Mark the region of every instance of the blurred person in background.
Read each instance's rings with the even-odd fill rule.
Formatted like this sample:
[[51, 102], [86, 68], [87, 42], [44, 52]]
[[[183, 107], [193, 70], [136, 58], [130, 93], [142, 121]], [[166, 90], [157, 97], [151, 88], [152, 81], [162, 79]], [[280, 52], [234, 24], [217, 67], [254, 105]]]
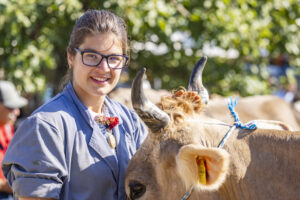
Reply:
[[14, 136], [6, 152], [2, 165], [2, 169], [13, 190], [14, 196], [20, 200], [41, 199], [88, 200], [122, 200], [126, 199], [124, 180], [127, 164], [147, 135], [147, 130], [136, 113], [118, 102], [109, 99], [107, 94], [114, 89], [119, 81], [122, 69], [126, 66], [129, 51], [126, 26], [123, 20], [111, 12], [103, 10], [88, 10], [77, 20], [72, 32], [67, 50], [68, 70], [65, 89], [32, 113], [21, 125]]
[[[2, 163], [3, 158], [7, 148], [14, 134], [14, 125], [17, 119], [20, 114], [20, 108], [27, 105], [27, 100], [19, 95], [15, 87], [11, 82], [5, 81], [0, 81], [0, 162]], [[8, 183], [3, 174], [2, 170], [0, 170], [0, 200], [9, 199], [13, 199], [12, 191]]]
[[281, 98], [290, 103], [293, 102], [294, 99], [298, 89], [296, 78], [296, 77], [292, 68], [289, 63], [289, 59], [287, 54], [281, 54], [277, 56], [277, 57], [270, 60], [270, 64], [268, 67], [268, 71], [270, 75], [269, 82], [272, 86], [276, 87], [276, 90], [272, 94]]

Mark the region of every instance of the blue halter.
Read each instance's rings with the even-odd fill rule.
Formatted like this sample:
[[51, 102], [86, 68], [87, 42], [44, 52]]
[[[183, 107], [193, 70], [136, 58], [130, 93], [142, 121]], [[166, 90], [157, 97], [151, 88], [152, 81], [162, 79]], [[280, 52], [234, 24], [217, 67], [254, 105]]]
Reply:
[[226, 142], [228, 138], [235, 129], [238, 128], [252, 130], [256, 129], [257, 127], [256, 123], [253, 121], [245, 125], [242, 124], [235, 109], [237, 105], [238, 100], [238, 96], [234, 101], [231, 96], [227, 101], [227, 105], [233, 118], [234, 118], [234, 124], [231, 128], [226, 134], [218, 146], [218, 148], [222, 148]]
[[188, 192], [183, 196], [182, 200], [187, 200], [189, 198], [191, 194], [194, 189], [193, 185]]
[[[245, 125], [243, 125], [239, 119], [237, 112], [235, 110], [238, 100], [238, 96], [234, 101], [231, 96], [227, 101], [227, 105], [233, 118], [234, 118], [234, 124], [230, 129], [225, 135], [222, 140], [218, 146], [218, 148], [222, 148], [233, 131], [237, 128], [252, 130], [256, 129], [257, 127], [257, 126], [254, 121], [251, 122]], [[190, 196], [192, 192], [194, 189], [193, 185], [188, 192], [187, 190], [187, 192], [181, 200], [187, 200]]]

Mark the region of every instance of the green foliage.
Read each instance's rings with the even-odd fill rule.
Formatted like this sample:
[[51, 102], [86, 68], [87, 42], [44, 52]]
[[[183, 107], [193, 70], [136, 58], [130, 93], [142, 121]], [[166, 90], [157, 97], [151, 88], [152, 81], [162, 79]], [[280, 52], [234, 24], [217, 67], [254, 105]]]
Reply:
[[[222, 48], [222, 55], [209, 57], [203, 80], [211, 93], [217, 93], [223, 95], [229, 95], [233, 92], [237, 92], [244, 96], [248, 95], [269, 93], [272, 89], [268, 82], [265, 68], [270, 58], [285, 53], [289, 55], [291, 66], [300, 66], [300, 0], [268, 0], [264, 1], [252, 0], [202, 0], [172, 0], [168, 1], [158, 0], [69, 0], [65, 1], [59, 0], [40, 1], [36, 0], [0, 0], [0, 34], [5, 37], [0, 37], [0, 67], [4, 69], [8, 80], [13, 80], [26, 92], [42, 91], [46, 83], [51, 84], [55, 90], [60, 79], [66, 71], [66, 55], [65, 51], [71, 31], [77, 17], [90, 8], [111, 10], [126, 20], [130, 39], [131, 51], [130, 73], [132, 78], [141, 67], [146, 67], [148, 78], [151, 82], [158, 77], [162, 79], [163, 88], [169, 89], [187, 85], [190, 73], [194, 65], [201, 56], [207, 55], [207, 46]], [[235, 57], [229, 57], [229, 52], [234, 52]], [[262, 50], [267, 51], [267, 55], [262, 55]], [[297, 74], [299, 69], [295, 69]], [[214, 54], [218, 51], [214, 50]]]
[[70, 25], [79, 16], [81, 9], [81, 4], [75, 0], [64, 1], [52, 0], [47, 1], [29, 0], [0, 0], [0, 34], [4, 37], [0, 37], [0, 67], [5, 70], [6, 78], [13, 81], [16, 85], [27, 93], [41, 91], [45, 88], [45, 84], [54, 80], [51, 76], [60, 67], [61, 59], [65, 60], [65, 50], [69, 35]]
[[[221, 57], [210, 57], [204, 72], [204, 82], [212, 92], [224, 95], [229, 95], [233, 92], [237, 92], [243, 95], [268, 94], [271, 90], [266, 73], [266, 66], [270, 59], [285, 53], [289, 55], [291, 65], [300, 66], [299, 58], [300, 48], [299, 0], [277, 0], [261, 1], [253, 0], [249, 1], [241, 0], [220, 0], [212, 1], [208, 0], [200, 1], [195, 0], [167, 1], [154, 0], [150, 1], [131, 1], [119, 0], [114, 3], [119, 5], [118, 11], [123, 13], [127, 17], [132, 44], [131, 66], [133, 76], [139, 68], [145, 65], [148, 69], [148, 78], [153, 79], [157, 76], [162, 78], [164, 88], [173, 88], [181, 85], [186, 86], [192, 67], [200, 57], [208, 53], [204, 50], [205, 45], [220, 47], [224, 50], [236, 50], [239, 54], [234, 58], [230, 58], [226, 53]], [[249, 63], [259, 69], [255, 71], [246, 68]], [[263, 49], [269, 55], [262, 55]], [[176, 38], [174, 33], [180, 33]], [[163, 51], [163, 45], [167, 50]]]

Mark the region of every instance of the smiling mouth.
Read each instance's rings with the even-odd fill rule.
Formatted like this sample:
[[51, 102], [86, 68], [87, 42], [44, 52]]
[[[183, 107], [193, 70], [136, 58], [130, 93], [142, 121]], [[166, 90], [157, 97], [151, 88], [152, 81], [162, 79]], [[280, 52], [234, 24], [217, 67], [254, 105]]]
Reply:
[[102, 82], [107, 81], [110, 79], [108, 78], [104, 78], [96, 77], [92, 77], [93, 80], [94, 78], [94, 80]]

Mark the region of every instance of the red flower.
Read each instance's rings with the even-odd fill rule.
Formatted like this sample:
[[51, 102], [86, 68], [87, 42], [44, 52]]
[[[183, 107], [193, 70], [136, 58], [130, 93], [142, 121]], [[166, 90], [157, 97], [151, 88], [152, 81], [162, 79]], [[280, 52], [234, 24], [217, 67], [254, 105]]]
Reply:
[[118, 117], [113, 117], [99, 116], [95, 116], [94, 120], [98, 123], [101, 124], [107, 128], [111, 130], [117, 125], [118, 125], [119, 121]]
[[109, 122], [108, 128], [111, 130], [117, 125], [119, 124], [119, 120], [118, 117], [110, 117], [109, 120], [110, 124]]

